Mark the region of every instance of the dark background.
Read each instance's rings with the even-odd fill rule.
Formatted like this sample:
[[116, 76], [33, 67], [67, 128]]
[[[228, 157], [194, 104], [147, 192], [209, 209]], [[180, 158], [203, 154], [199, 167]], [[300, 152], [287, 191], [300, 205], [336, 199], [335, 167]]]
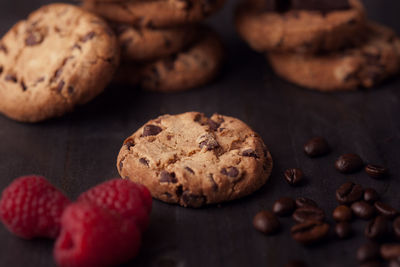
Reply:
[[[400, 204], [399, 187], [400, 161], [400, 79], [394, 78], [372, 90], [344, 93], [324, 94], [303, 89], [290, 84], [274, 76], [263, 56], [252, 51], [236, 36], [232, 21], [232, 11], [237, 1], [228, 0], [224, 9], [210, 20], [222, 35], [227, 45], [229, 58], [223, 73], [217, 81], [203, 88], [175, 94], [164, 94], [139, 91], [133, 88], [109, 87], [106, 92], [87, 105], [64, 117], [37, 124], [21, 124], [0, 116], [0, 190], [4, 188], [17, 176], [34, 173], [44, 175], [73, 198], [93, 185], [118, 175], [115, 165], [118, 152], [123, 140], [148, 120], [165, 113], [178, 113], [195, 110], [204, 112], [209, 115], [215, 112], [240, 118], [260, 133], [272, 153], [275, 165], [270, 181], [260, 190], [253, 195], [240, 200], [200, 209], [187, 209], [154, 201], [151, 224], [145, 236], [140, 254], [130, 266], [231, 266], [282, 266], [290, 259], [303, 259], [311, 266], [356, 266], [355, 251], [365, 240], [362, 234], [366, 222], [358, 221], [353, 224], [356, 229], [355, 237], [342, 242], [333, 237], [326, 243], [310, 248], [304, 248], [291, 239], [289, 232], [292, 222], [289, 218], [281, 220], [284, 226], [281, 234], [270, 237], [264, 236], [253, 229], [251, 222], [256, 212], [271, 205], [280, 196], [305, 196], [316, 199], [329, 215], [336, 205], [334, 191], [339, 185], [348, 180], [375, 187], [387, 202], [399, 208]], [[0, 266], [54, 266], [51, 241], [24, 241], [13, 236], [0, 225]], [[372, 180], [362, 172], [355, 175], [345, 176], [335, 171], [333, 161], [344, 152], [354, 152], [360, 154], [365, 161], [387, 165], [392, 175], [384, 181]], [[0, 5], [0, 34], [4, 34], [12, 25], [43, 4], [50, 2], [45, 0], [1, 0]], [[395, 28], [400, 33], [400, 22], [399, 18], [400, 2], [392, 0], [370, 0], [365, 2], [371, 18]], [[332, 153], [325, 157], [311, 160], [304, 155], [302, 148], [304, 142], [316, 135], [326, 136], [333, 148]], [[307, 175], [307, 184], [297, 188], [289, 187], [282, 177], [283, 170], [290, 167], [301, 167]]]

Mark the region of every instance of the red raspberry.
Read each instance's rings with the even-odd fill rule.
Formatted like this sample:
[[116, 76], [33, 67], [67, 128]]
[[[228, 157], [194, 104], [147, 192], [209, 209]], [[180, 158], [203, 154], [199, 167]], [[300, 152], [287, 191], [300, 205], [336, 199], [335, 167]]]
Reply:
[[149, 213], [151, 212], [152, 204], [152, 200], [150, 192], [145, 186], [132, 182], [129, 180], [123, 180], [119, 178], [116, 178], [98, 185], [90, 189], [79, 197], [78, 201], [89, 201], [101, 207], [109, 209], [113, 213], [118, 214], [124, 218], [129, 219], [135, 219], [142, 231], [147, 228], [149, 221]]
[[140, 247], [141, 235], [135, 221], [131, 220], [126, 220], [95, 204], [90, 202], [77, 202], [68, 206], [64, 212], [61, 219], [62, 230], [56, 242], [54, 249], [54, 256], [58, 265], [62, 267], [91, 267], [116, 265], [124, 262], [136, 256]]
[[36, 237], [56, 238], [60, 230], [60, 220], [62, 212], [70, 202], [66, 196], [47, 181], [44, 177], [32, 175], [18, 178], [13, 181], [2, 193], [0, 201], [0, 217], [5, 226], [14, 234], [23, 238], [30, 239]]

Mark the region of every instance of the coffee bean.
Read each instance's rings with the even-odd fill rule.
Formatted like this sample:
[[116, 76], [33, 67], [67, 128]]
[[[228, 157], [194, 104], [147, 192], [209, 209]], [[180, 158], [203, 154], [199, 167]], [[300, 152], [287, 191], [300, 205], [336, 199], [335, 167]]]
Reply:
[[342, 205], [338, 206], [337, 206], [333, 212], [333, 214], [332, 215], [335, 221], [339, 221], [341, 222], [346, 221], [350, 221], [352, 218], [352, 213], [351, 209], [348, 206]]
[[342, 239], [345, 239], [351, 236], [352, 232], [351, 224], [347, 222], [338, 222], [335, 227], [335, 231], [338, 237]]
[[301, 208], [307, 206], [319, 207], [318, 206], [316, 203], [316, 202], [311, 199], [304, 197], [299, 197], [295, 199], [296, 206], [297, 208]]
[[373, 206], [364, 201], [356, 201], [358, 202], [354, 202], [351, 206], [351, 209], [355, 215], [359, 218], [367, 220], [372, 218], [374, 216], [375, 212], [375, 210]]
[[379, 199], [379, 195], [375, 190], [371, 188], [366, 188], [364, 192], [364, 197], [363, 197], [365, 201], [371, 204], [372, 204], [378, 200]]
[[253, 225], [255, 229], [263, 233], [268, 235], [276, 233], [279, 229], [280, 227], [280, 223], [274, 213], [270, 211], [265, 210], [258, 213], [257, 213], [253, 219]]
[[377, 240], [381, 239], [386, 235], [388, 230], [387, 227], [387, 220], [385, 217], [381, 216], [377, 216], [367, 224], [364, 233], [366, 237], [373, 240]]
[[291, 234], [293, 239], [298, 242], [307, 245], [315, 243], [320, 241], [326, 237], [329, 231], [329, 226], [327, 223], [314, 221], [307, 221], [307, 222], [294, 225], [291, 229]]
[[360, 262], [364, 262], [371, 261], [379, 259], [380, 255], [380, 249], [379, 245], [375, 243], [369, 242], [370, 243], [366, 243], [358, 248], [356, 256], [357, 256], [357, 260]]
[[325, 155], [329, 153], [330, 152], [330, 148], [329, 145], [325, 139], [321, 137], [317, 137], [310, 139], [304, 146], [304, 150], [306, 154], [310, 157], [317, 157]]
[[285, 179], [289, 185], [291, 185], [295, 186], [301, 183], [303, 179], [304, 175], [301, 169], [296, 168], [292, 168], [285, 171], [284, 175]]
[[143, 137], [152, 136], [158, 135], [162, 130], [160, 127], [153, 125], [149, 124], [149, 125], [144, 126], [142, 135]]
[[389, 219], [393, 219], [397, 216], [398, 212], [398, 211], [389, 205], [385, 203], [378, 201], [374, 203], [374, 205], [376, 209], [380, 214]]
[[279, 199], [273, 204], [273, 211], [276, 215], [281, 216], [288, 216], [292, 214], [295, 208], [295, 201], [291, 198], [287, 197], [283, 197]]
[[386, 260], [394, 260], [400, 258], [400, 244], [398, 243], [394, 243], [392, 244], [383, 244], [380, 249], [381, 256]]
[[323, 210], [317, 207], [307, 206], [305, 207], [299, 208], [294, 212], [292, 218], [293, 216], [294, 221], [301, 223], [308, 221], [323, 221], [325, 218], [325, 214]]
[[285, 266], [286, 267], [307, 267], [306, 263], [302, 261], [298, 260], [291, 260], [293, 261], [289, 261]]
[[363, 162], [361, 158], [356, 154], [348, 153], [349, 154], [344, 154], [339, 157], [335, 163], [335, 167], [339, 172], [344, 173], [353, 173], [359, 171], [363, 166]]
[[394, 220], [393, 225], [394, 232], [398, 239], [400, 239], [400, 216], [398, 217]]
[[336, 193], [336, 197], [337, 201], [341, 204], [350, 204], [358, 200], [362, 197], [363, 194], [363, 190], [361, 186], [357, 184], [355, 184], [351, 182], [346, 182], [337, 189]]
[[388, 171], [387, 168], [377, 165], [369, 164], [365, 167], [365, 172], [372, 178], [379, 179], [383, 178], [387, 175]]

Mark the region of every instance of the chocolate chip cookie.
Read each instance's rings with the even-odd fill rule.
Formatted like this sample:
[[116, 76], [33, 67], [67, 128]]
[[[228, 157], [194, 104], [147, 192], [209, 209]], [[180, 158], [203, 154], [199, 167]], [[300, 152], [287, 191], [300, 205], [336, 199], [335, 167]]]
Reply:
[[27, 19], [16, 24], [0, 41], [0, 111], [7, 116], [16, 120], [27, 122], [35, 122], [61, 115], [72, 110], [77, 105], [84, 104], [100, 93], [110, 81], [119, 62], [119, 47], [115, 35], [103, 20], [75, 6], [64, 4], [53, 4], [43, 7], [31, 14]]
[[127, 25], [120, 25], [113, 27], [116, 29], [117, 35], [121, 48], [121, 61], [147, 61], [171, 55], [183, 49], [193, 41], [196, 35], [197, 27], [188, 25], [171, 28], [160, 29], [136, 27]]
[[209, 82], [216, 77], [222, 65], [224, 56], [224, 49], [219, 37], [215, 32], [208, 28], [204, 27], [198, 34], [196, 41], [188, 48], [176, 54], [170, 56], [141, 66], [140, 68], [141, 84], [142, 88], [149, 90], [168, 92], [180, 91], [185, 90], [203, 85]]
[[259, 188], [268, 180], [273, 165], [271, 155], [260, 137], [244, 123], [236, 118], [215, 114], [210, 118], [199, 112], [189, 112], [177, 115], [165, 115], [149, 121], [132, 135], [125, 140], [117, 158], [117, 167], [121, 177], [143, 184], [148, 187], [154, 197], [169, 203], [175, 203], [187, 207], [199, 207], [207, 204], [223, 202], [239, 198], [250, 194]]
[[239, 5], [236, 11], [235, 22], [237, 31], [246, 42], [255, 50], [261, 52], [270, 51], [312, 53], [323, 50], [329, 51], [338, 49], [346, 45], [351, 40], [358, 37], [359, 33], [364, 29], [365, 23], [365, 12], [363, 6], [359, 0], [349, 0], [348, 7], [339, 1], [295, 1], [249, 0]]
[[85, 1], [83, 7], [92, 12], [100, 15], [111, 21], [144, 27], [150, 26], [153, 27], [171, 27], [184, 24], [198, 22], [204, 19], [222, 7], [225, 0], [156, 0], [154, 1], [135, 1], [112, 3]]
[[367, 40], [355, 47], [335, 52], [315, 55], [306, 55], [291, 53], [268, 53], [268, 57], [271, 64], [276, 73], [286, 79], [296, 84], [309, 88], [323, 91], [346, 90], [354, 90], [360, 87], [372, 87], [386, 78], [399, 72], [400, 70], [400, 40], [391, 29], [371, 22], [367, 27]]

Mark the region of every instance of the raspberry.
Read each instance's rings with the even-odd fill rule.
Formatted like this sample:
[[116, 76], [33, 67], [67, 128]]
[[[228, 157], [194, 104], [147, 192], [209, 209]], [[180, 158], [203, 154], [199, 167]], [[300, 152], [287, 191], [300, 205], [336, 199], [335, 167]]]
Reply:
[[30, 239], [35, 237], [56, 238], [60, 230], [60, 220], [62, 212], [70, 202], [67, 197], [63, 195], [60, 191], [48, 182], [44, 177], [32, 175], [18, 178], [13, 181], [2, 193], [0, 201], [0, 218], [9, 231], [22, 238]]
[[79, 197], [78, 201], [89, 201], [101, 207], [107, 208], [113, 213], [118, 214], [126, 219], [135, 219], [141, 230], [145, 230], [147, 228], [149, 221], [149, 213], [151, 212], [152, 204], [152, 200], [150, 192], [145, 186], [126, 180], [116, 178], [98, 185], [90, 189]]
[[141, 235], [135, 221], [131, 220], [126, 220], [102, 207], [90, 202], [77, 202], [68, 206], [64, 212], [61, 219], [62, 230], [55, 244], [54, 251], [54, 256], [58, 265], [62, 267], [76, 267], [107, 266], [120, 264], [136, 256], [140, 247]]

